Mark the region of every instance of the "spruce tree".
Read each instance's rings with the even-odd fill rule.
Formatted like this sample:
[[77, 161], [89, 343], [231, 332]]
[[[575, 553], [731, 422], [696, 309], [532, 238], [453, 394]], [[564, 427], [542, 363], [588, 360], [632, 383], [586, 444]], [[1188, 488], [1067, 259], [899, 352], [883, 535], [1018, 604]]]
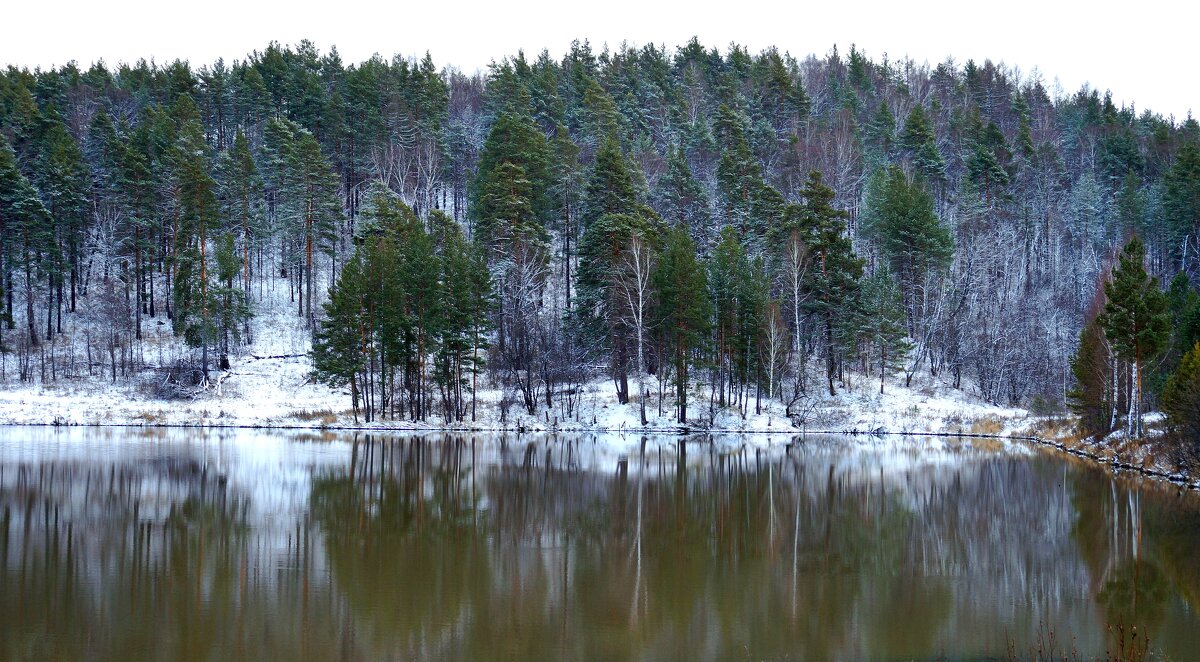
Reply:
[[1115, 407], [1111, 352], [1100, 319], [1093, 315], [1086, 323], [1081, 332], [1077, 349], [1071, 360], [1071, 371], [1076, 385], [1067, 393], [1069, 406], [1079, 419], [1078, 424], [1081, 432], [1090, 437], [1100, 438], [1112, 431], [1112, 413]]
[[1178, 368], [1168, 381], [1164, 390], [1162, 400], [1162, 408], [1167, 417], [1167, 423], [1175, 437], [1178, 453], [1187, 464], [1194, 466], [1196, 461], [1200, 459], [1200, 342], [1196, 342], [1183, 357]]

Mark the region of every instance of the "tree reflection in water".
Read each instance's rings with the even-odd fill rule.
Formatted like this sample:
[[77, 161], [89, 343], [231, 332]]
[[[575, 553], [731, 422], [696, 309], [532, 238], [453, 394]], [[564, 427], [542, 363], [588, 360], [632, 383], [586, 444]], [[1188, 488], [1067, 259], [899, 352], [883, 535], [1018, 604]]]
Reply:
[[335, 437], [334, 442], [278, 443], [277, 453], [262, 459], [257, 434], [230, 442], [187, 439], [90, 456], [87, 447], [32, 459], [17, 446], [0, 446], [0, 656], [7, 658], [532, 659], [922, 658], [1003, 655], [1011, 640], [1020, 651], [1047, 627], [1086, 656], [1112, 648], [1104, 633], [1110, 623], [1134, 624], [1168, 655], [1186, 656], [1196, 642], [1198, 512], [1193, 499], [1048, 455], [978, 449], [968, 443], [867, 443], [815, 437], [756, 450], [731, 439], [645, 439], [617, 458], [608, 439], [593, 437]]

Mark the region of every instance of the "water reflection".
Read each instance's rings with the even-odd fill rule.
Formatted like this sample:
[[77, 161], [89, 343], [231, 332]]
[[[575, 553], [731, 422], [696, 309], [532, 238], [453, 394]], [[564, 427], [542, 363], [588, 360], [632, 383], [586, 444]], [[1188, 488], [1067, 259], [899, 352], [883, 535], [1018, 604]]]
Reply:
[[1198, 645], [1200, 511], [1191, 496], [1030, 450], [924, 440], [875, 442], [815, 437], [766, 445], [725, 438], [445, 437], [294, 439], [268, 432], [171, 433], [149, 438], [126, 432], [14, 430], [0, 438], [0, 655], [6, 659], [87, 658], [196, 659], [804, 659], [970, 657], [1021, 654], [1053, 632], [1061, 652], [1092, 656], [1114, 651], [1135, 629], [1156, 653], [1184, 660]]

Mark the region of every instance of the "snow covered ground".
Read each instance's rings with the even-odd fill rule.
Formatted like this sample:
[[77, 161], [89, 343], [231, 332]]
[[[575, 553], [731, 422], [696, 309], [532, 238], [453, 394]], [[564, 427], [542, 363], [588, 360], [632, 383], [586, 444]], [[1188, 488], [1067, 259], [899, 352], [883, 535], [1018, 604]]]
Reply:
[[[112, 383], [101, 376], [26, 382], [16, 380], [12, 357], [0, 356], [0, 424], [328, 428], [365, 426], [352, 415], [348, 389], [333, 389], [311, 381], [310, 334], [289, 295], [289, 281], [281, 277], [254, 281], [251, 343], [236, 349], [228, 372], [213, 375], [213, 386], [189, 399], [160, 400], [153, 370]], [[698, 384], [691, 395], [688, 429], [791, 435], [802, 432], [856, 432], [1016, 434], [1029, 426], [1026, 411], [992, 406], [973, 394], [970, 385], [960, 391], [926, 374], [916, 375], [911, 388], [905, 388], [902, 374], [895, 374], [880, 395], [878, 377], [854, 375], [830, 398], [818, 379], [812, 380], [812, 396], [795, 404], [789, 419], [781, 402], [764, 403], [758, 414], [752, 399], [744, 414], [729, 408], [710, 412], [708, 386]], [[648, 377], [647, 425], [641, 426], [640, 403], [618, 404], [612, 381], [600, 376], [582, 387], [573, 415], [543, 409], [531, 416], [516, 404], [501, 416], [502, 389], [481, 381], [476, 421], [447, 426], [437, 419], [424, 423], [385, 420], [369, 424], [373, 428], [416, 430], [458, 429], [544, 431], [680, 432], [670, 400], [659, 407], [655, 379]], [[64, 316], [64, 333], [55, 340], [69, 355], [84, 356], [88, 340], [108, 333], [96, 296], [80, 299], [80, 312]], [[136, 350], [148, 365], [169, 366], [192, 353], [172, 332], [161, 312], [158, 318], [143, 320], [143, 340]], [[278, 274], [278, 265], [271, 262], [262, 273]], [[554, 290], [547, 295], [560, 304], [563, 293]], [[330, 284], [321, 277], [321, 291]]]
[[[218, 383], [191, 399], [162, 400], [153, 397], [152, 373], [112, 384], [102, 379], [62, 379], [51, 385], [20, 383], [9, 377], [0, 387], [0, 424], [239, 426], [315, 428], [356, 427], [347, 389], [332, 389], [310, 380], [309, 333], [284, 293], [265, 296], [252, 323], [253, 341], [232, 358], [230, 371], [213, 378]], [[926, 375], [915, 376], [912, 388], [904, 388], [902, 375], [895, 375], [881, 396], [877, 378], [856, 376], [840, 388], [837, 397], [819, 394], [792, 407], [803, 416], [789, 420], [781, 403], [765, 403], [758, 414], [752, 400], [745, 415], [728, 409], [709, 414], [707, 389], [694, 392], [689, 414], [690, 429], [788, 434], [823, 431], [842, 432], [961, 433], [1014, 434], [1027, 426], [1029, 415], [1023, 410], [994, 407], [971, 395], [969, 389], [957, 390]], [[664, 403], [661, 417], [654, 392], [647, 403], [648, 425], [640, 426], [639, 403], [617, 404], [612, 382], [601, 377], [584, 386], [575, 416], [564, 418], [556, 411], [540, 411], [532, 417], [515, 405], [501, 421], [499, 388], [487, 386], [479, 392], [478, 421], [447, 426], [436, 420], [425, 423], [381, 420], [370, 427], [393, 429], [434, 429], [446, 427], [487, 430], [543, 430], [679, 431], [670, 402]], [[186, 351], [170, 334], [169, 326], [151, 320], [146, 323], [147, 339], [142, 349], [150, 364], [167, 365]]]

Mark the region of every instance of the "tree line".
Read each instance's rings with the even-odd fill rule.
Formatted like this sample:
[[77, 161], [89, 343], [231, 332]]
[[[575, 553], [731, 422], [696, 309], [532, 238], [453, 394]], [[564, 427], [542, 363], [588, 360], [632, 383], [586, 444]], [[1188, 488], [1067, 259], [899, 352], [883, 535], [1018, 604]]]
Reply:
[[[1171, 284], [1168, 307], [1177, 321], [1195, 288], [1200, 211], [1200, 124], [1116, 105], [1090, 87], [1066, 95], [995, 63], [873, 60], [855, 48], [800, 59], [773, 48], [755, 54], [735, 45], [722, 52], [693, 41], [671, 51], [655, 46], [594, 49], [577, 42], [563, 56], [516, 54], [474, 74], [436, 67], [431, 56], [343, 63], [337, 51], [275, 44], [235, 62], [69, 66], [32, 72], [9, 67], [0, 78], [0, 268], [4, 297], [4, 343], [24, 380], [136, 371], [144, 362], [144, 326], [165, 319], [196, 351], [203, 374], [251, 338], [250, 316], [283, 290], [314, 336], [314, 361], [322, 378], [347, 385], [364, 416], [467, 417], [481, 378], [504, 390], [504, 405], [571, 415], [584, 382], [606, 374], [619, 401], [672, 412], [680, 422], [730, 408], [744, 415], [774, 399], [796, 415], [816, 393], [835, 393], [856, 375], [931, 374], [994, 401], [1054, 412], [1084, 385], [1071, 361], [1104, 304], [1097, 299], [1118, 247], [1137, 234], [1147, 272]], [[1106, 336], [1121, 365], [1107, 374], [1110, 428], [1166, 401], [1166, 386], [1191, 339], [1177, 332], [1170, 352], [1127, 354]], [[72, 318], [92, 321], [85, 334], [70, 333]]]

